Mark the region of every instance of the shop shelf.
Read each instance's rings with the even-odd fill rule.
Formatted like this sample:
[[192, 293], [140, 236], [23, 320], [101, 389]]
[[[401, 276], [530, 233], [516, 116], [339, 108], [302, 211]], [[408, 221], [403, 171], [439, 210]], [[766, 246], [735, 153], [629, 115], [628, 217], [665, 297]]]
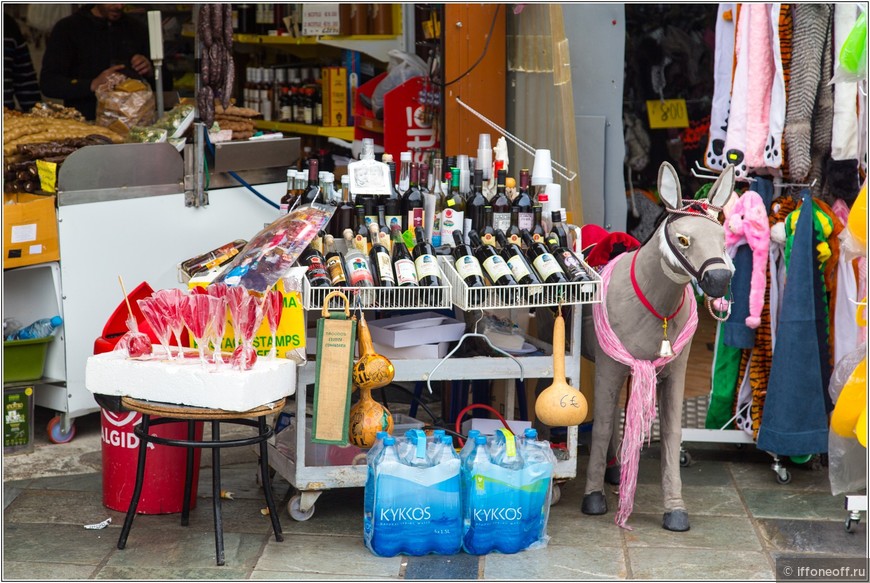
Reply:
[[454, 268], [452, 257], [440, 256], [441, 269], [451, 287], [453, 303], [462, 310], [524, 308], [595, 303], [601, 302], [601, 279], [597, 273], [581, 260], [582, 265], [590, 277], [589, 281], [553, 284], [502, 286], [487, 286], [480, 288], [470, 288]]
[[[311, 287], [306, 278], [303, 282], [303, 305], [306, 310], [322, 310], [324, 300], [329, 293], [336, 291], [344, 293], [348, 298], [352, 310], [357, 306], [357, 299], [361, 302], [360, 307], [367, 309], [390, 310], [429, 309], [452, 309], [452, 297], [450, 285], [423, 287], [381, 287], [361, 288], [339, 287]], [[338, 298], [331, 298], [329, 305], [329, 310], [341, 310], [344, 306], [343, 301]]]
[[352, 141], [354, 137], [354, 126], [329, 127], [295, 123], [256, 120], [254, 124], [256, 128], [283, 132], [287, 133], [311, 135], [327, 137], [332, 137], [348, 141]]

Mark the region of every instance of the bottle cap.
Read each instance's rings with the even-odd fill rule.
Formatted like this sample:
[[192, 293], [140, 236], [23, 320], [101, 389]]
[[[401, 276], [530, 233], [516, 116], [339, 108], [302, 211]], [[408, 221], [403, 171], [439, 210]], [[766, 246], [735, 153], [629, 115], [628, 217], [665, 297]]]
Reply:
[[480, 431], [476, 429], [471, 429], [468, 433], [468, 439], [470, 440], [475, 439], [479, 434], [480, 436]]
[[385, 446], [390, 446], [395, 445], [395, 437], [389, 435], [383, 438], [384, 447]]
[[441, 442], [445, 445], [450, 445], [452, 448], [453, 441], [451, 436], [446, 435], [442, 435], [441, 437], [440, 435]]
[[524, 431], [524, 436], [528, 439], [536, 439], [537, 437], [537, 430], [533, 428], [526, 428]]
[[482, 435], [476, 435], [474, 439], [476, 444], [480, 445], [482, 444], [486, 444], [487, 440], [486, 436]]
[[383, 439], [389, 435], [388, 432], [384, 431], [378, 431], [376, 434], [376, 439]]
[[558, 209], [551, 211], [551, 220], [555, 222], [561, 222], [561, 216], [562, 218], [561, 211]]
[[537, 149], [535, 152], [534, 162], [531, 179], [532, 186], [551, 184], [553, 180], [553, 175], [551, 161], [551, 154], [549, 149]]
[[59, 316], [55, 316], [51, 318], [50, 322], [52, 326], [56, 328], [56, 327], [60, 326], [63, 322], [62, 318]]

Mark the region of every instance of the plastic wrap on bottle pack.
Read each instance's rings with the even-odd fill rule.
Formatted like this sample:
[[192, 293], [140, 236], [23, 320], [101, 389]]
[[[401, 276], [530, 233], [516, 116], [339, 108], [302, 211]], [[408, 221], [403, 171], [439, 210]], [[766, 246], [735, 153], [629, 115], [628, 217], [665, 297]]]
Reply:
[[[867, 451], [855, 437], [842, 437], [832, 430], [829, 434], [828, 459], [828, 472], [832, 495], [858, 492], [867, 487]], [[860, 347], [842, 357], [835, 367], [829, 383], [829, 393], [833, 402], [836, 403], [843, 389], [853, 372], [866, 354], [866, 344], [862, 343]]]

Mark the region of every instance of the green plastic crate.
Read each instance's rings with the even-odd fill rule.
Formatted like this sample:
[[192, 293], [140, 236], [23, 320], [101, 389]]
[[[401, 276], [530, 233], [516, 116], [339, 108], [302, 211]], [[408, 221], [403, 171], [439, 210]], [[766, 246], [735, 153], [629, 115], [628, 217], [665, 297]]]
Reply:
[[42, 379], [48, 345], [54, 339], [54, 335], [43, 338], [9, 341], [4, 341], [3, 358], [3, 383], [35, 380]]

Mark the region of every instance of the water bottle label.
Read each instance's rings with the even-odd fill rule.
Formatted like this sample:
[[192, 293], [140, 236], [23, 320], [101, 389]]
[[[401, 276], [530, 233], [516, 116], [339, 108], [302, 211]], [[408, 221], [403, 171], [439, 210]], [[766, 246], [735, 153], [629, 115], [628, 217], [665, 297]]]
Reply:
[[511, 259], [507, 260], [507, 264], [509, 267], [515, 278], [518, 282], [524, 278], [530, 275], [530, 274], [523, 261], [518, 255], [514, 255]]

